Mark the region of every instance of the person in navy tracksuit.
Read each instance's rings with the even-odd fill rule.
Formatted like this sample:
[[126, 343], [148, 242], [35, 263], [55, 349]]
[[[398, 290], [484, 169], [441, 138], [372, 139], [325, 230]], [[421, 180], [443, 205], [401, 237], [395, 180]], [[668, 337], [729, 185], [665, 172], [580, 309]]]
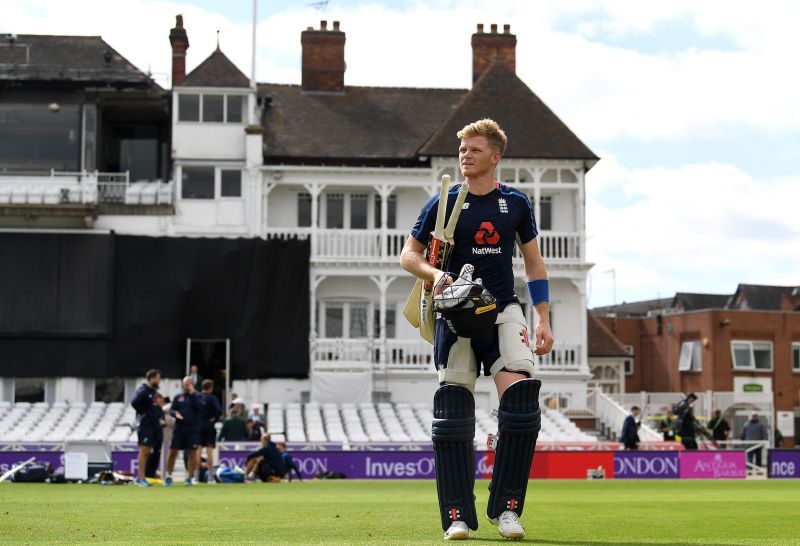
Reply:
[[167, 460], [167, 473], [164, 484], [168, 486], [173, 484], [172, 475], [175, 461], [179, 451], [187, 450], [188, 467], [185, 485], [193, 486], [193, 479], [197, 464], [196, 450], [199, 444], [199, 438], [201, 413], [204, 402], [194, 387], [191, 376], [187, 376], [183, 380], [184, 391], [173, 398], [171, 406], [170, 413], [175, 419], [175, 424]]
[[216, 445], [216, 433], [215, 424], [221, 416], [222, 412], [220, 403], [218, 399], [214, 394], [214, 380], [206, 379], [202, 381], [202, 391], [199, 395], [203, 401], [203, 405], [201, 409], [200, 416], [199, 448], [197, 452], [197, 467], [199, 470], [203, 448], [206, 448], [206, 461], [208, 468], [212, 468], [214, 463], [213, 452]]
[[139, 450], [138, 457], [137, 484], [144, 486], [151, 485], [145, 479], [147, 461], [153, 449], [159, 447], [163, 439], [160, 420], [163, 413], [160, 407], [157, 403], [156, 398], [161, 376], [159, 370], [151, 369], [146, 372], [146, 382], [140, 386], [131, 402], [131, 406], [135, 409], [137, 416], [137, 430]]
[[638, 434], [638, 424], [636, 419], [640, 412], [640, 408], [634, 405], [631, 409], [631, 414], [626, 417], [620, 436], [619, 441], [624, 444], [625, 450], [634, 450], [638, 449], [638, 445], [640, 440]]

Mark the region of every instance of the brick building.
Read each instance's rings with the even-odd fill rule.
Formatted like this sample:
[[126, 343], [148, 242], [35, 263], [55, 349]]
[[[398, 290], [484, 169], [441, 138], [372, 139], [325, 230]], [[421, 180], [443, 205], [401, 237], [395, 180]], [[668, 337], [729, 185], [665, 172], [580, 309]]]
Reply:
[[633, 365], [625, 377], [625, 391], [630, 392], [700, 392], [711, 391], [772, 393], [775, 412], [795, 412], [795, 422], [800, 414], [800, 309], [798, 305], [799, 288], [749, 285], [740, 285], [734, 294], [729, 296], [677, 293], [667, 306], [654, 301], [599, 308], [593, 310], [595, 317], [612, 332], [623, 345], [630, 347]]

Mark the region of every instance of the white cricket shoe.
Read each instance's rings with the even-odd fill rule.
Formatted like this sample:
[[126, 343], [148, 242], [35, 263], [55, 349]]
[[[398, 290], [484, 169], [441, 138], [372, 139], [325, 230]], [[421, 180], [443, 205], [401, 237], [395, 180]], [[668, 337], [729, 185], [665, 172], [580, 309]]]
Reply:
[[454, 521], [445, 533], [444, 540], [466, 540], [470, 538], [469, 529], [466, 523], [462, 521]]
[[525, 531], [521, 524], [520, 524], [518, 515], [512, 511], [504, 511], [498, 519], [498, 529], [501, 536], [511, 539], [519, 540], [525, 537]]

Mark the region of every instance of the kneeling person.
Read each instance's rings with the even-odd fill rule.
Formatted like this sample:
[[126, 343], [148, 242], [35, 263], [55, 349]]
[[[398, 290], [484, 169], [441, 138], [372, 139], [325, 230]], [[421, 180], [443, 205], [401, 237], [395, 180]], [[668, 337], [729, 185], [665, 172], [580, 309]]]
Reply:
[[251, 477], [256, 476], [263, 481], [268, 482], [279, 482], [287, 472], [282, 455], [276, 444], [272, 442], [269, 434], [264, 434], [261, 438], [261, 447], [247, 456], [245, 467], [246, 476]]

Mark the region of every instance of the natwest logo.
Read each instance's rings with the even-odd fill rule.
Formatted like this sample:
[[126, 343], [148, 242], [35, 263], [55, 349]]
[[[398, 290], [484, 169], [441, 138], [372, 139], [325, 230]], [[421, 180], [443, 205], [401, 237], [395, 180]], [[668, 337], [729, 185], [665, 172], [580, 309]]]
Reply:
[[479, 228], [474, 237], [475, 243], [479, 245], [497, 245], [500, 241], [500, 234], [495, 229], [492, 223], [488, 221], [485, 221], [480, 224]]

